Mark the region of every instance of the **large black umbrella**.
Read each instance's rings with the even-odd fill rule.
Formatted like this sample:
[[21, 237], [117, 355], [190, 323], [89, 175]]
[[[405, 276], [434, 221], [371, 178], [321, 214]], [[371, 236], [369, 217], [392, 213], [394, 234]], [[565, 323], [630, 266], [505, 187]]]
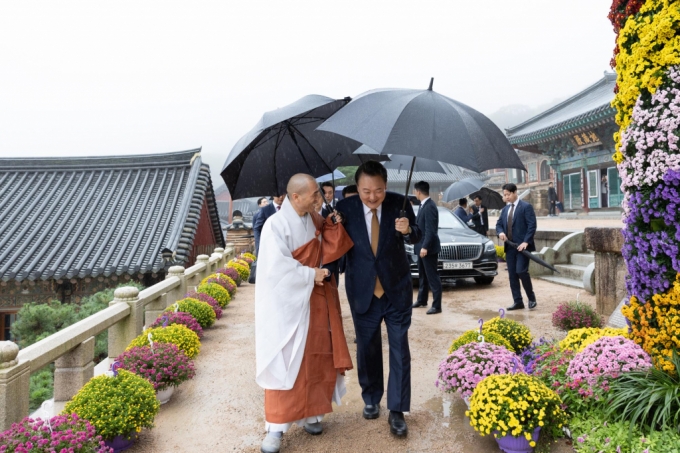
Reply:
[[[417, 160], [413, 169], [414, 172], [428, 172], [445, 174], [446, 171], [440, 162], [422, 158]], [[390, 155], [390, 161], [382, 164], [387, 169], [396, 169], [394, 170], [409, 172], [412, 162], [412, 157], [401, 155]], [[358, 153], [363, 147], [354, 153]]]
[[466, 178], [450, 185], [443, 193], [443, 201], [448, 202], [466, 197], [471, 193], [480, 189], [485, 183], [483, 180], [472, 178]]
[[233, 199], [243, 198], [265, 194], [278, 195], [285, 193], [287, 184], [291, 176], [297, 173], [306, 173], [316, 177], [331, 173], [337, 166], [334, 161], [349, 157], [361, 144], [349, 138], [327, 132], [315, 130], [320, 124], [349, 102], [349, 98], [337, 100], [317, 95], [308, 95], [282, 108], [265, 113], [255, 127], [240, 139], [229, 153], [221, 174]]
[[[535, 262], [559, 274], [560, 272], [554, 267], [540, 258], [530, 252], [525, 250], [519, 252]], [[516, 249], [518, 246], [518, 244], [509, 240], [506, 240], [505, 243], [512, 247]]]
[[396, 89], [379, 89], [366, 92], [358, 96], [340, 111], [321, 124], [317, 130], [331, 132], [347, 137], [362, 143], [382, 154], [392, 154], [412, 156], [414, 165], [416, 157], [449, 163], [478, 172], [496, 168], [514, 168], [526, 171], [516, 152], [503, 133], [494, 123], [482, 114], [464, 104], [434, 92], [432, 79], [428, 90]]
[[498, 192], [488, 188], [484, 187], [478, 191], [470, 194], [470, 198], [474, 199], [476, 196], [480, 196], [482, 200], [482, 204], [488, 209], [500, 209], [504, 208], [506, 204], [502, 196]]

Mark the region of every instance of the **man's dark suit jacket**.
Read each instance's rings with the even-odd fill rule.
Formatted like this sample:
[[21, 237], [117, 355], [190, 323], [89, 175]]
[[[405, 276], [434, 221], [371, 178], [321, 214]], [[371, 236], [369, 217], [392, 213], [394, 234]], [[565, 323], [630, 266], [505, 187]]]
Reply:
[[[518, 245], [524, 242], [528, 243], [527, 251], [536, 251], [534, 240], [534, 236], [537, 228], [537, 224], [534, 210], [532, 205], [519, 199], [513, 215], [512, 241]], [[511, 205], [506, 205], [502, 210], [496, 225], [496, 231], [498, 234], [503, 233], [508, 234], [507, 221], [507, 216]], [[507, 251], [507, 243], [505, 248]]]
[[461, 206], [459, 206], [454, 210], [454, 214], [458, 217], [465, 223], [469, 221], [471, 216], [467, 214], [467, 213], [466, 209]]
[[[413, 289], [409, 262], [406, 256], [403, 237], [397, 237], [395, 222], [402, 208], [404, 196], [388, 191], [382, 205], [379, 240], [377, 256], [373, 254], [367, 229], [363, 203], [358, 195], [341, 200], [337, 205], [337, 210], [345, 217], [344, 227], [355, 244], [346, 255], [346, 276], [345, 284], [352, 310], [359, 314], [365, 313], [369, 308], [373, 297], [376, 275], [378, 276], [389, 301], [396, 309], [403, 310], [409, 309], [413, 302]], [[412, 207], [406, 202], [406, 215], [412, 230], [408, 238], [411, 245], [421, 241], [421, 232], [416, 223]]]
[[422, 236], [421, 241], [415, 244], [414, 249], [416, 256], [419, 256], [421, 248], [425, 248], [430, 256], [432, 254], [437, 255], [440, 251], [440, 240], [438, 234], [438, 209], [435, 203], [429, 198], [425, 203], [420, 206], [416, 220], [417, 225], [421, 232]]
[[[479, 207], [473, 204], [472, 208], [473, 210], [473, 214], [470, 219], [473, 221], [475, 226], [475, 230], [481, 234], [486, 235], [487, 230], [489, 229], [488, 216], [488, 209], [483, 205], [481, 205], [481, 208], [484, 208], [484, 212], [479, 213]], [[483, 220], [483, 225], [481, 224]]]
[[[256, 214], [253, 218], [253, 232], [256, 239], [256, 243], [259, 244], [259, 240], [264, 224], [269, 217], [277, 212], [277, 211], [273, 203], [271, 203], [266, 206], [258, 210]], [[257, 247], [256, 251], [259, 251], [259, 247]]]

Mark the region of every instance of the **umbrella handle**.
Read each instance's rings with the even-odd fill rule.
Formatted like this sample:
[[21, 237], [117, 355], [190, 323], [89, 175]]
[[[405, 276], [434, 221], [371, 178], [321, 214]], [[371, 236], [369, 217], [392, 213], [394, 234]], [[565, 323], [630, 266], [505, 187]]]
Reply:
[[[400, 210], [400, 216], [401, 218], [405, 217], [405, 212], [406, 204], [408, 201], [408, 194], [416, 159], [416, 157], [413, 157], [410, 170], [407, 179], [407, 183], [406, 183], [404, 199], [401, 212]], [[402, 234], [397, 231], [396, 234], [398, 239], [402, 239]]]

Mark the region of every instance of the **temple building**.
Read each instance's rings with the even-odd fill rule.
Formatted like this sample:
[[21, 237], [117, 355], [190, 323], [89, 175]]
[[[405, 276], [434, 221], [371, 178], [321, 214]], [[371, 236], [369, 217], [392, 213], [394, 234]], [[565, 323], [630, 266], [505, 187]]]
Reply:
[[76, 303], [83, 297], [130, 280], [135, 280], [149, 286], [164, 278], [166, 269], [172, 265], [191, 266], [199, 254], [209, 254], [217, 247], [225, 247], [212, 186], [209, 167], [201, 162], [200, 149], [160, 154], [105, 157], [32, 158], [0, 158], [0, 341], [9, 338], [9, 328], [19, 309], [25, 302], [46, 302], [53, 300]]
[[532, 202], [547, 212], [547, 186], [550, 181], [555, 182], [559, 200], [563, 202], [566, 211], [587, 212], [594, 210], [620, 210], [623, 194], [620, 188], [621, 182], [612, 156], [615, 152], [613, 135], [618, 129], [615, 120], [615, 109], [611, 107], [616, 81], [616, 74], [605, 72], [604, 77], [596, 83], [577, 94], [527, 121], [506, 130], [510, 142], [520, 152], [520, 156], [527, 167], [527, 173], [511, 170], [506, 171], [507, 181], [517, 183], [520, 190], [532, 188]]

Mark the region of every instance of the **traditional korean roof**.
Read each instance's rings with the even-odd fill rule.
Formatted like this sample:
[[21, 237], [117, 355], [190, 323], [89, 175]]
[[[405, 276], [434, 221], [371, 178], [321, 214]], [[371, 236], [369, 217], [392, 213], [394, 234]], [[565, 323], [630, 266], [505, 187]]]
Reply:
[[223, 246], [224, 241], [216, 208], [209, 167], [201, 162], [200, 149], [163, 154], [95, 157], [41, 158], [0, 158], [0, 280], [65, 279], [156, 272], [165, 267], [159, 251], [167, 248], [174, 252], [177, 264], [186, 263], [191, 254], [194, 240], [204, 203], [207, 207], [212, 230], [218, 243]]
[[[453, 183], [466, 178], [486, 179], [489, 177], [486, 174], [474, 172], [451, 164], [441, 163], [447, 173], [423, 172], [413, 172], [412, 181], [415, 182], [422, 180], [431, 183], [441, 182], [444, 183]], [[388, 178], [388, 182], [407, 182], [408, 170], [387, 169]]]
[[506, 130], [509, 141], [516, 147], [522, 148], [549, 140], [555, 137], [585, 126], [591, 126], [614, 120], [616, 110], [610, 106], [615, 94], [614, 90], [616, 83], [616, 74], [605, 72], [604, 77], [596, 83], [561, 103], [522, 123]]

